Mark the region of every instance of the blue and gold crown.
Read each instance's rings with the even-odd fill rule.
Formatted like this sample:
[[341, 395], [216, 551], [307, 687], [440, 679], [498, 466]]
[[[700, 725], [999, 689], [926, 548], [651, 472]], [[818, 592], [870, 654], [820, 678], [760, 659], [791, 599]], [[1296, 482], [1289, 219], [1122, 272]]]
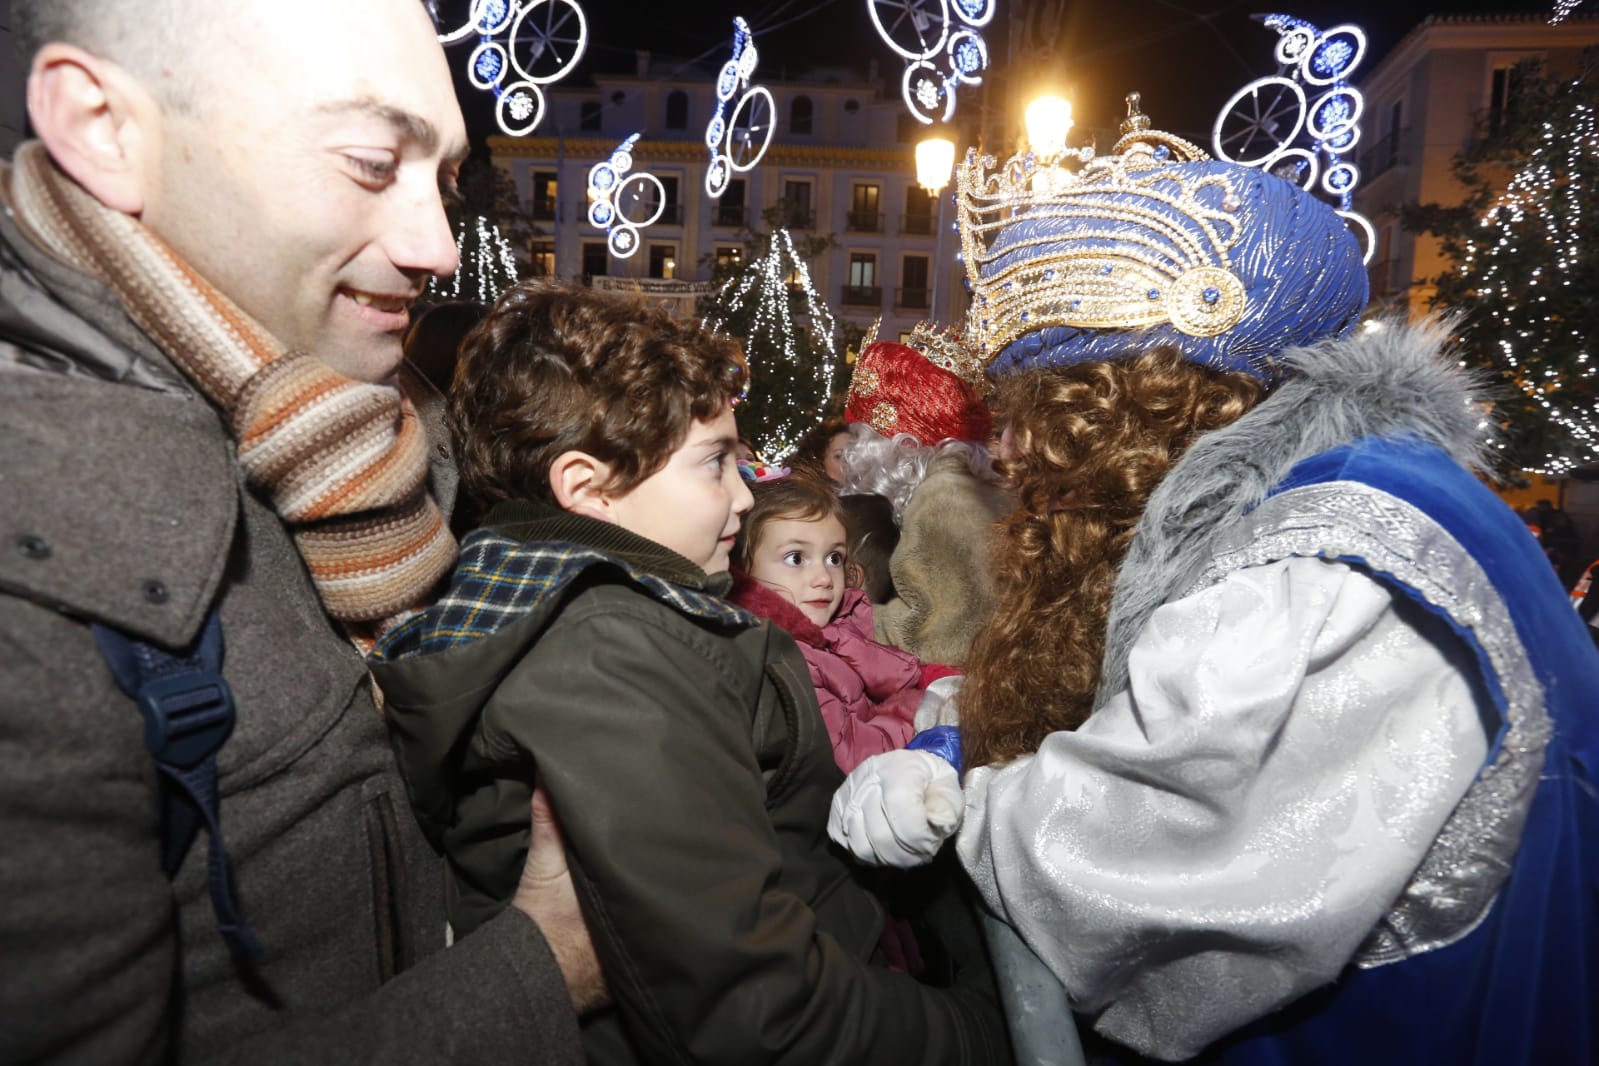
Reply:
[[1278, 351], [1352, 329], [1368, 299], [1360, 245], [1332, 209], [1297, 186], [1261, 171], [1215, 160], [1187, 141], [1151, 129], [1134, 93], [1128, 97], [1129, 117], [1111, 155], [1095, 158], [1085, 150], [1076, 169], [1021, 153], [1002, 164], [971, 151], [958, 170], [957, 185], [962, 252], [973, 296], [968, 318], [968, 338], [990, 372], [1113, 358], [1157, 344], [1171, 345], [1192, 361], [1273, 381]]

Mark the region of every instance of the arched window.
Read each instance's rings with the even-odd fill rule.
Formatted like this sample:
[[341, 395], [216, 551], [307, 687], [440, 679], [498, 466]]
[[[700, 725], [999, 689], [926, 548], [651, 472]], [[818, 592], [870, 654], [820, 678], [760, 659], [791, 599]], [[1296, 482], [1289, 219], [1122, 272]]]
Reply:
[[666, 101], [665, 124], [667, 129], [686, 129], [688, 124], [688, 98], [686, 93], [680, 90], [674, 90], [668, 94]]
[[813, 124], [813, 107], [812, 100], [807, 96], [801, 95], [794, 98], [791, 103], [790, 112], [790, 132], [797, 134], [811, 134]]

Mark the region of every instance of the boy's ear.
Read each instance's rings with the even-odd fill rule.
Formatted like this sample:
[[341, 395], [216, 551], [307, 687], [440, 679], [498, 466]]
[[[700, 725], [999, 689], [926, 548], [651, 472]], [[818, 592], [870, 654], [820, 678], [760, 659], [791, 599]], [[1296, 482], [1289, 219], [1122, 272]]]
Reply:
[[32, 127], [53, 160], [69, 176], [105, 206], [137, 217], [144, 210], [149, 176], [160, 140], [161, 112], [153, 97], [120, 65], [63, 42], [49, 42], [37, 51], [28, 79], [27, 104]]
[[550, 468], [550, 483], [553, 496], [558, 506], [565, 510], [614, 524], [610, 498], [603, 491], [603, 486], [609, 483], [612, 472], [607, 464], [582, 451], [573, 450], [563, 453], [555, 459]]

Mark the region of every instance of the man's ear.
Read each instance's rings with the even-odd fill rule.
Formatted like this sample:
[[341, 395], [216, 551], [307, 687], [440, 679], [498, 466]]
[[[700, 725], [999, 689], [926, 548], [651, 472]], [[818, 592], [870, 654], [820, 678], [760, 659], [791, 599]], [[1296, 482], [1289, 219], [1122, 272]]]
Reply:
[[602, 489], [611, 480], [611, 470], [607, 464], [582, 451], [573, 450], [561, 454], [552, 464], [550, 470], [550, 485], [556, 502], [562, 509], [611, 523], [615, 522], [611, 500]]
[[153, 154], [159, 146], [160, 109], [147, 91], [120, 65], [63, 42], [50, 42], [38, 49], [28, 79], [27, 102], [32, 127], [58, 167], [107, 207], [138, 217], [144, 210], [149, 175], [155, 171]]

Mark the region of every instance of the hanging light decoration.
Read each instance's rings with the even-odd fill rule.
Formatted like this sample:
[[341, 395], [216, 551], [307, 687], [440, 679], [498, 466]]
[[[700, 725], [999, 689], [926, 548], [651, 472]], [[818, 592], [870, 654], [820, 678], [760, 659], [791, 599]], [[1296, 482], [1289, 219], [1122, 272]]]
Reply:
[[[576, 0], [471, 0], [466, 21], [437, 35], [440, 43], [450, 45], [476, 37], [478, 42], [467, 59], [468, 76], [473, 85], [496, 96], [495, 118], [502, 131], [511, 137], [529, 135], [542, 119], [546, 105], [541, 88], [567, 75], [583, 55], [588, 40], [586, 18]], [[431, 0], [428, 6], [437, 27], [442, 25], [439, 0]]]
[[632, 151], [642, 134], [634, 133], [624, 140], [607, 159], [591, 167], [588, 176], [589, 220], [592, 225], [606, 232], [610, 253], [620, 259], [630, 258], [641, 245], [641, 231], [658, 220], [666, 209], [666, 194], [663, 182], [648, 172], [632, 172], [633, 159]]
[[[1323, 32], [1308, 22], [1288, 15], [1274, 14], [1254, 16], [1280, 35], [1274, 53], [1278, 66], [1277, 74], [1250, 82], [1227, 100], [1213, 126], [1212, 149], [1217, 158], [1266, 171], [1311, 191], [1320, 191], [1336, 200], [1338, 214], [1350, 225], [1362, 243], [1364, 259], [1369, 262], [1375, 249], [1375, 233], [1368, 219], [1352, 210], [1352, 197], [1359, 178], [1358, 167], [1343, 158], [1358, 144], [1364, 98], [1347, 80], [1366, 52], [1366, 37], [1359, 27], [1346, 23]], [[1310, 142], [1307, 148], [1299, 143], [1302, 133]]]
[[[748, 172], [759, 163], [771, 141], [775, 128], [775, 102], [769, 90], [761, 86], [750, 87], [749, 82], [759, 58], [752, 35], [744, 18], [734, 17], [735, 30], [732, 57], [720, 70], [715, 87], [716, 107], [706, 127], [705, 142], [710, 154], [704, 184], [707, 194], [718, 199], [726, 189], [734, 173]], [[739, 98], [729, 106], [736, 93]]]
[[962, 85], [979, 85], [989, 62], [987, 46], [978, 31], [992, 20], [996, 0], [867, 0], [867, 9], [876, 30], [887, 45], [908, 62], [902, 77], [902, 96], [913, 117], [925, 124], [948, 121], [954, 115], [956, 90]]

